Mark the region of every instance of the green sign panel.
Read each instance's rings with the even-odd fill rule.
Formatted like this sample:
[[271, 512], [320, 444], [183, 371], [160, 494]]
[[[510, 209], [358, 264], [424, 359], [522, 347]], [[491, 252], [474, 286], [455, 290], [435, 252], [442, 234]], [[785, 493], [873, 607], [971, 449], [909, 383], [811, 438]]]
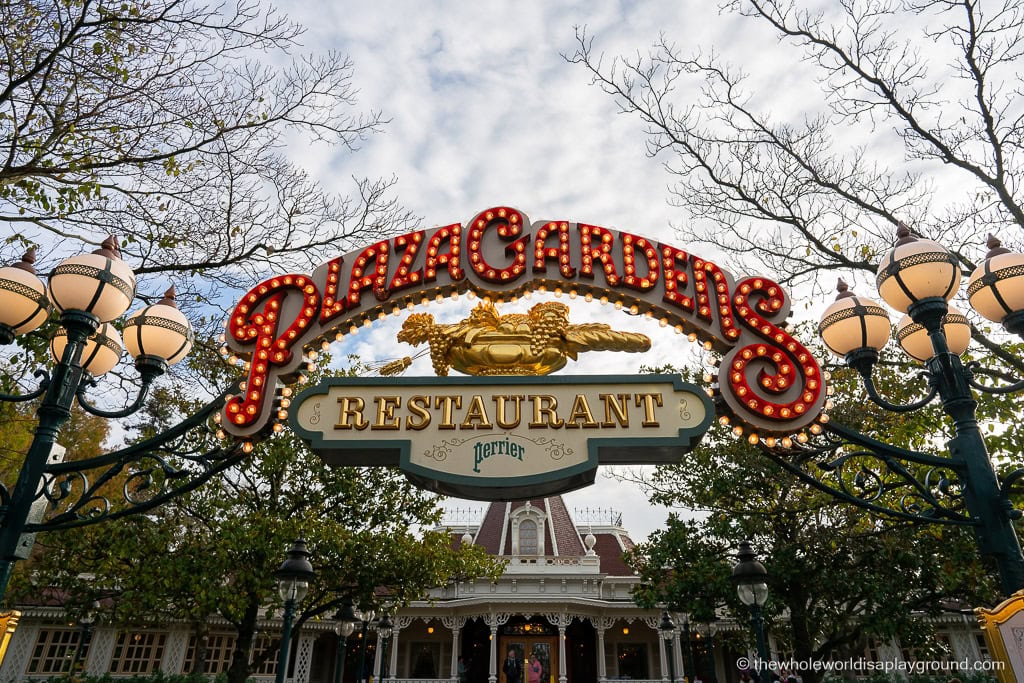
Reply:
[[674, 375], [419, 378], [332, 378], [301, 393], [294, 402], [289, 417], [292, 429], [329, 464], [356, 466], [399, 466], [415, 484], [445, 494], [481, 500], [514, 500], [560, 493], [592, 484], [598, 465], [638, 465], [676, 462], [697, 444], [715, 418], [712, 403], [703, 390]]

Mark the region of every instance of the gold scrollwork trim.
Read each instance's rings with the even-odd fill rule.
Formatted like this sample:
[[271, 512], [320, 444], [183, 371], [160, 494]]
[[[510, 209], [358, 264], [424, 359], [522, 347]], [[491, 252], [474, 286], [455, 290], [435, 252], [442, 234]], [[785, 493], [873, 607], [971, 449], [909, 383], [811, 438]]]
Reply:
[[0, 629], [2, 629], [2, 633], [0, 633], [0, 665], [2, 665], [10, 644], [12, 638], [22, 613], [16, 610], [5, 612], [0, 612]]
[[1002, 669], [992, 672], [999, 683], [1016, 683], [1017, 679], [1010, 659], [1000, 626], [1024, 609], [1024, 590], [1020, 590], [992, 609], [976, 608], [975, 613], [982, 631], [992, 659], [1003, 663]]

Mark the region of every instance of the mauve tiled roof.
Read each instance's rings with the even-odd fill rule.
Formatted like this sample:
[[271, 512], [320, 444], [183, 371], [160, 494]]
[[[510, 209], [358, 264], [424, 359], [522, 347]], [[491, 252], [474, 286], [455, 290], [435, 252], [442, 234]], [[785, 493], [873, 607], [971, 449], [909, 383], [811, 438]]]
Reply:
[[502, 536], [502, 530], [505, 523], [505, 516], [506, 502], [494, 502], [489, 505], [475, 540], [476, 545], [483, 546], [490, 555], [500, 555], [499, 547]]
[[550, 509], [549, 530], [557, 541], [559, 554], [565, 556], [579, 556], [585, 554], [585, 549], [582, 544], [575, 524], [567, 509], [561, 496], [555, 496], [548, 499]]
[[[527, 501], [493, 502], [488, 506], [474, 542], [483, 547], [492, 555], [511, 555], [511, 530], [509, 526], [509, 514], [529, 504], [546, 515], [547, 523], [544, 554], [554, 556], [553, 539], [557, 539], [559, 556], [579, 557], [587, 553], [579, 534], [588, 532], [586, 528], [580, 530], [576, 525], [561, 495], [547, 498], [538, 498]], [[623, 531], [595, 533], [596, 543], [593, 549], [600, 558], [602, 572], [610, 576], [632, 576], [633, 572], [622, 559], [623, 550], [633, 549], [634, 544], [627, 534]], [[460, 546], [463, 533], [452, 529], [452, 542], [454, 547]], [[504, 530], [505, 546], [498, 552]]]
[[601, 572], [610, 576], [633, 576], [633, 571], [624, 563], [622, 544], [628, 548], [632, 546], [632, 542], [623, 533], [622, 538], [624, 542], [620, 545], [619, 537], [612, 533], [599, 533], [594, 535], [597, 541], [594, 547], [595, 552], [600, 558], [600, 564]]

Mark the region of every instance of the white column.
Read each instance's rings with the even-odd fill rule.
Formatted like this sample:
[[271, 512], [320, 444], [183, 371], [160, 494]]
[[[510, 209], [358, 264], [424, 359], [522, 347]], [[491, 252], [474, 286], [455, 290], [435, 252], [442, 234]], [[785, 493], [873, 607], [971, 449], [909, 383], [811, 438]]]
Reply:
[[401, 629], [396, 627], [393, 631], [392, 637], [389, 643], [389, 658], [387, 680], [394, 680], [397, 676], [398, 651], [399, 637]]
[[458, 657], [460, 656], [459, 649], [459, 629], [455, 626], [451, 626], [452, 638], [451, 671], [451, 679], [452, 683], [458, 683]]
[[559, 683], [567, 683], [566, 666], [566, 628], [564, 625], [564, 618], [560, 623], [558, 630], [559, 630]]
[[498, 678], [497, 673], [497, 655], [498, 639], [497, 641], [498, 626], [496, 622], [490, 625], [491, 634], [489, 652], [489, 674], [488, 679], [489, 683], [497, 683]]
[[660, 678], [665, 681], [668, 681], [668, 669], [666, 651], [665, 640], [661, 637], [659, 632], [655, 629], [656, 638], [659, 645], [659, 654], [661, 670], [660, 673]]
[[685, 666], [686, 659], [681, 645], [681, 639], [679, 630], [673, 630], [673, 655], [675, 666], [676, 677], [677, 682], [683, 680], [684, 676], [692, 676], [693, 672], [686, 671]]
[[598, 659], [597, 664], [598, 679], [599, 683], [606, 683], [607, 679], [605, 643], [605, 628], [599, 627], [597, 630], [597, 655]]
[[380, 665], [382, 657], [382, 639], [378, 633], [376, 644], [374, 651], [374, 661], [371, 672], [371, 676], [374, 681], [378, 681], [380, 672]]

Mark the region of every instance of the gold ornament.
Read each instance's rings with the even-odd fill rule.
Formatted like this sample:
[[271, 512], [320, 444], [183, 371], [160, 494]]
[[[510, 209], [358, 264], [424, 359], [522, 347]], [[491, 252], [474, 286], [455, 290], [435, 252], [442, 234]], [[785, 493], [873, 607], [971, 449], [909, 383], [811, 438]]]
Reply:
[[500, 315], [492, 302], [484, 301], [471, 311], [469, 318], [450, 325], [435, 324], [432, 314], [416, 313], [409, 316], [397, 336], [398, 340], [416, 346], [427, 341], [435, 373], [445, 377], [451, 368], [468, 375], [547, 375], [564, 367], [569, 359], [576, 360], [579, 352], [602, 351], [644, 352], [650, 350], [651, 340], [644, 334], [616, 331], [604, 323], [569, 324], [569, 306], [556, 302], [546, 302], [535, 305], [525, 314]]

